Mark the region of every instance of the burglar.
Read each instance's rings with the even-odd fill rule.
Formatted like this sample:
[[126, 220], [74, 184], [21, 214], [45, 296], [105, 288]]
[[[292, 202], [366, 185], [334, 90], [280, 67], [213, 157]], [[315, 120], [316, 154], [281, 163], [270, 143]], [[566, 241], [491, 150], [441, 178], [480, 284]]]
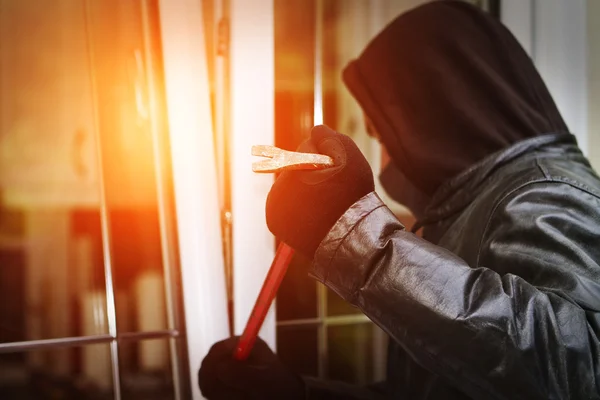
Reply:
[[398, 17], [343, 72], [345, 84], [364, 110], [370, 131], [381, 141], [391, 159], [379, 177], [387, 193], [412, 210], [418, 221], [412, 232], [422, 228], [423, 239], [406, 230], [375, 193], [371, 168], [351, 138], [318, 125], [299, 150], [331, 155], [337, 165], [330, 170], [283, 172], [268, 195], [265, 217], [272, 234], [313, 260], [310, 274], [360, 310], [391, 336], [386, 381], [368, 388], [301, 378], [286, 369], [264, 342], [258, 342], [247, 362], [232, 360], [236, 337], [216, 344], [205, 358], [199, 373], [200, 388], [208, 399], [357, 399], [380, 398], [409, 399], [600, 399], [600, 180], [577, 145], [533, 63], [509, 31], [500, 22], [475, 7], [459, 1], [430, 2]]

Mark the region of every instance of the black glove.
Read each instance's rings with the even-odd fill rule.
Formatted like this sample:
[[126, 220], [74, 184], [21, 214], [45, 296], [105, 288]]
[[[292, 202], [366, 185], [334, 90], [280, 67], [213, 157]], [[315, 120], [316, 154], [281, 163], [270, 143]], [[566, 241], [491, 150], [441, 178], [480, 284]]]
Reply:
[[349, 137], [336, 132], [325, 126], [315, 126], [311, 133], [311, 138], [299, 147], [297, 151], [319, 153], [327, 155], [333, 158], [335, 166], [327, 169], [314, 171], [284, 171], [275, 182], [268, 196], [266, 206], [266, 216], [268, 228], [278, 238], [296, 250], [311, 258], [321, 242], [335, 223], [353, 203], [374, 190], [373, 174], [369, 164], [356, 145]]
[[204, 359], [198, 374], [199, 385], [203, 396], [210, 400], [265, 399], [302, 400], [305, 396], [305, 389], [303, 380], [285, 367], [264, 341], [258, 338], [248, 359], [244, 361], [235, 360], [232, 355], [240, 338], [233, 337], [214, 344]]

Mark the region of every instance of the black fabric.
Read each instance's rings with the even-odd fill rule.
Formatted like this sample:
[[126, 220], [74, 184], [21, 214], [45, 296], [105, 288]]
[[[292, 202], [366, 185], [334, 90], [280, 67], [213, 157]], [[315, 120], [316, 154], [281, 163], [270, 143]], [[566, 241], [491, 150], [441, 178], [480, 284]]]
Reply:
[[379, 174], [379, 180], [384, 190], [390, 198], [408, 208], [419, 221], [422, 218], [427, 207], [430, 203], [431, 197], [424, 193], [418, 188], [404, 175], [400, 169], [396, 167], [393, 161], [390, 161]]
[[349, 64], [343, 74], [345, 83], [372, 122], [396, 166], [425, 194], [432, 196], [441, 184], [487, 156], [522, 140], [552, 132], [569, 132], [554, 102], [531, 60], [513, 36], [499, 21], [477, 8], [462, 1], [435, 1], [413, 9], [397, 18], [370, 43], [358, 59]]
[[[373, 192], [350, 207], [326, 236], [315, 254], [312, 275], [359, 309], [391, 336], [386, 381], [379, 386], [392, 399], [444, 400], [483, 399], [600, 399], [600, 205], [600, 179], [580, 150], [573, 135], [553, 134], [525, 140], [492, 155], [446, 183], [431, 201], [432, 205], [424, 217], [423, 240], [407, 231]], [[317, 398], [336, 397], [340, 390], [334, 385], [320, 384]]]
[[321, 153], [333, 158], [335, 166], [327, 169], [314, 171], [285, 171], [278, 177], [268, 195], [266, 206], [266, 217], [269, 230], [278, 238], [296, 250], [311, 258], [323, 238], [341, 215], [356, 201], [374, 189], [374, 182], [371, 168], [354, 142], [348, 137], [332, 130], [325, 126], [316, 126], [311, 133], [311, 138], [299, 147], [297, 151]]
[[258, 400], [262, 399], [273, 400], [285, 399], [290, 400], [303, 400], [305, 396], [305, 388], [302, 379], [290, 371], [282, 364], [264, 341], [258, 338], [247, 360], [241, 361], [233, 359], [233, 353], [240, 337], [233, 337], [214, 344], [204, 359], [198, 374], [198, 382], [203, 396], [209, 400]]

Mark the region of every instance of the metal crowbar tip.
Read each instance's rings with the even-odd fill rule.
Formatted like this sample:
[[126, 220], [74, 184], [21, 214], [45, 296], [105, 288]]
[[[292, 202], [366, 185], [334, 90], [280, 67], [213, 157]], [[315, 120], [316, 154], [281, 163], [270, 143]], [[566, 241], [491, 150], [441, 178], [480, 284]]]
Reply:
[[270, 173], [288, 170], [315, 170], [328, 168], [334, 166], [333, 158], [320, 154], [287, 151], [270, 145], [256, 145], [252, 147], [252, 155], [270, 158], [267, 160], [257, 161], [252, 164], [253, 171], [259, 173]]

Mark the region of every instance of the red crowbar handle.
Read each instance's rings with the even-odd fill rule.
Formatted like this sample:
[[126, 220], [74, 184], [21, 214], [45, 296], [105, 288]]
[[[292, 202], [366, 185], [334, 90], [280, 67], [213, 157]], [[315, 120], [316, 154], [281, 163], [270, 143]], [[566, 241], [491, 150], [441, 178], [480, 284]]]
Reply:
[[295, 251], [285, 243], [281, 242], [277, 250], [269, 271], [254, 306], [241, 337], [235, 350], [234, 357], [238, 360], [245, 360], [249, 355], [253, 347], [265, 318], [274, 298], [285, 275], [290, 262]]

